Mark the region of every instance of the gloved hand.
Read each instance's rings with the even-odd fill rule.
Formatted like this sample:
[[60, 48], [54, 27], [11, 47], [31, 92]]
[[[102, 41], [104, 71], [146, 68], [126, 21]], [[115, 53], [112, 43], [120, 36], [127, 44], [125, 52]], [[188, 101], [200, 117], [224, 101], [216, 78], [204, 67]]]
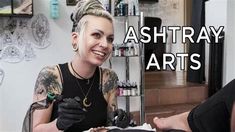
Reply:
[[111, 114], [113, 114], [112, 116], [113, 120], [112, 118], [113, 124], [113, 125], [119, 127], [124, 128], [128, 127], [129, 124], [131, 119], [130, 118], [130, 113], [128, 113], [122, 110], [122, 109], [118, 109], [116, 110]]
[[56, 125], [59, 130], [66, 130], [70, 127], [75, 123], [79, 123], [83, 121], [85, 118], [85, 112], [82, 107], [80, 98], [78, 97], [74, 97], [76, 98], [65, 98], [60, 104], [59, 102], [58, 109], [58, 116], [57, 120]]

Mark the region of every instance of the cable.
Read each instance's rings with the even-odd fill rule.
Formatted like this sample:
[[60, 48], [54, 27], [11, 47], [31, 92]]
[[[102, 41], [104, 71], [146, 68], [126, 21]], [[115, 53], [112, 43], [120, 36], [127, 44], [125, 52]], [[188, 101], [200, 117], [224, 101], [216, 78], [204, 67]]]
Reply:
[[62, 99], [62, 95], [55, 95], [54, 93], [48, 92], [47, 95], [46, 99], [41, 100], [33, 103], [30, 105], [29, 112], [29, 132], [32, 132], [32, 126], [33, 122], [31, 121], [33, 121], [32, 114], [34, 111], [34, 110], [38, 109], [36, 110], [44, 109], [48, 108], [52, 103], [54, 101], [61, 101]]

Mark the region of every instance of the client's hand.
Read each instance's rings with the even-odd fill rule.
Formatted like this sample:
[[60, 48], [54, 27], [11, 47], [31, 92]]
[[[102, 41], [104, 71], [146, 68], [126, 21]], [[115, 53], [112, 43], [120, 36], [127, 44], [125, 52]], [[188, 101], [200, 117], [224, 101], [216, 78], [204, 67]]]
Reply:
[[63, 99], [63, 100], [58, 106], [58, 116], [57, 120], [56, 125], [59, 130], [66, 130], [70, 127], [75, 123], [77, 123], [82, 122], [85, 118], [85, 110], [84, 112], [81, 103], [81, 101], [79, 97], [74, 97], [76, 98], [67, 98]]
[[113, 125], [117, 126], [118, 127], [124, 128], [128, 127], [129, 124], [131, 119], [130, 118], [130, 113], [128, 113], [122, 110], [122, 109], [118, 109], [114, 111], [112, 117], [113, 115]]

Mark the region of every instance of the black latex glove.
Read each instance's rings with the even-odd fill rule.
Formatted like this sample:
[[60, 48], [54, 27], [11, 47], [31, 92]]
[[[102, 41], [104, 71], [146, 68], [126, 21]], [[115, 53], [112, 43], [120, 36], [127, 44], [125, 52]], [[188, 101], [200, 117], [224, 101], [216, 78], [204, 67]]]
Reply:
[[58, 109], [58, 116], [57, 120], [56, 125], [59, 130], [66, 130], [73, 125], [73, 124], [82, 122], [85, 118], [85, 110], [84, 112], [81, 103], [81, 101], [79, 97], [74, 97], [76, 98], [65, 98], [60, 104], [59, 102]]
[[113, 125], [119, 127], [124, 128], [128, 127], [131, 119], [130, 118], [130, 113], [128, 113], [122, 110], [122, 109], [118, 109], [114, 111], [112, 117], [113, 117], [112, 121], [113, 119]]

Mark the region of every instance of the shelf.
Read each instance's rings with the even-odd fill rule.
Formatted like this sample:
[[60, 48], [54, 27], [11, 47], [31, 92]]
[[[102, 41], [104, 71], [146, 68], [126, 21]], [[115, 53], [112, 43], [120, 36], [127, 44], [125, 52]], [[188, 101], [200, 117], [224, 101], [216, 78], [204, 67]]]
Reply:
[[[112, 3], [112, 12], [111, 10], [115, 23], [115, 37], [117, 36], [120, 38], [115, 40], [112, 57], [115, 64], [119, 61], [120, 61], [122, 65], [124, 61], [125, 65], [122, 67], [124, 67], [125, 79], [123, 80], [134, 80], [138, 82], [139, 80], [139, 86], [142, 86], [143, 82], [143, 66], [142, 68], [144, 62], [143, 62], [142, 46], [143, 48], [142, 43], [135, 44], [133, 41], [123, 44], [123, 41], [125, 37], [125, 35], [128, 31], [128, 29], [131, 25], [137, 32], [136, 32], [139, 36], [139, 30], [143, 25], [143, 13], [139, 13], [139, 5], [135, 5], [135, 9], [133, 8], [133, 12], [128, 8], [128, 10], [120, 10], [123, 12], [115, 12], [118, 10], [115, 10], [114, 3]], [[116, 97], [123, 101], [125, 100], [125, 108], [127, 112], [130, 112], [130, 107], [131, 103], [130, 101], [138, 100], [142, 103], [138, 104], [140, 105], [140, 120], [142, 124], [144, 121], [144, 103], [143, 88], [138, 88], [136, 92], [138, 95], [131, 96], [130, 94], [126, 95], [128, 94], [123, 95], [121, 94]], [[131, 1], [125, 1], [130, 5], [127, 7], [134, 7], [135, 3], [131, 3]], [[112, 67], [112, 63], [110, 60], [110, 67]], [[119, 6], [125, 8], [126, 3], [125, 5]], [[126, 15], [128, 14], [136, 14], [134, 15]], [[114, 16], [116, 15], [124, 15], [122, 16]], [[115, 2], [116, 0], [112, 1], [110, 2]], [[130, 74], [134, 74], [131, 77]], [[138, 69], [140, 70], [136, 71], [134, 71]], [[122, 55], [123, 56], [118, 56], [118, 55]]]

